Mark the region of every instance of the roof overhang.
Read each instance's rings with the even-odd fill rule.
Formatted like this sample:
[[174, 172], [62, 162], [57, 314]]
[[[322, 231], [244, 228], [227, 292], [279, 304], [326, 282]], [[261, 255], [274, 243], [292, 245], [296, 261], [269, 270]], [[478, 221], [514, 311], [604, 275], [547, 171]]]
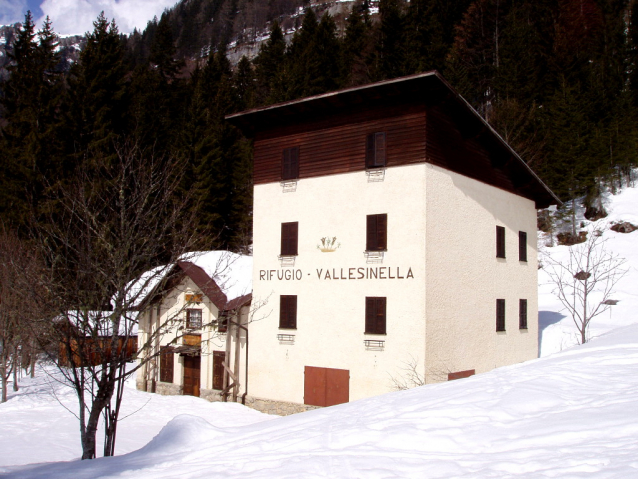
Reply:
[[523, 179], [526, 189], [532, 192], [537, 208], [542, 208], [554, 204], [563, 204], [560, 200], [513, 149], [437, 71], [422, 73], [340, 90], [240, 112], [226, 116], [227, 121], [240, 129], [246, 137], [253, 138], [259, 133], [290, 125], [296, 125], [307, 121], [308, 116], [315, 118], [325, 117], [358, 108], [364, 108], [370, 105], [389, 104], [405, 104], [444, 105], [462, 117], [464, 121], [472, 124], [472, 129], [479, 135], [488, 137], [491, 142], [499, 145], [512, 159], [512, 166]]

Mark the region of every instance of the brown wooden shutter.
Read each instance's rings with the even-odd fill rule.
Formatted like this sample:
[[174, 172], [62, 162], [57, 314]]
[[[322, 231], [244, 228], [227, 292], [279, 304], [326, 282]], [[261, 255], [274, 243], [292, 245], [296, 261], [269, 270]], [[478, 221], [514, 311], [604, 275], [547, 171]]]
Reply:
[[505, 299], [496, 299], [496, 331], [505, 331]]
[[290, 169], [291, 175], [290, 179], [295, 179], [299, 178], [299, 147], [291, 148], [290, 157], [290, 164], [291, 162]]
[[527, 236], [526, 232], [520, 231], [519, 232], [519, 261], [522, 261], [527, 262]]
[[366, 316], [365, 333], [370, 334], [386, 334], [386, 297], [366, 297], [366, 309], [365, 314]]
[[373, 133], [367, 135], [366, 140], [366, 168], [373, 168], [375, 165], [375, 134]]
[[527, 322], [527, 300], [525, 299], [520, 299], [519, 302], [519, 329], [528, 329]]
[[223, 378], [224, 372], [223, 361], [225, 361], [225, 352], [221, 351], [213, 351], [213, 389], [219, 390], [223, 390]]
[[293, 256], [298, 254], [298, 222], [292, 222], [290, 223], [282, 223], [281, 240], [281, 256]]
[[296, 323], [297, 313], [297, 295], [280, 295], [280, 322], [279, 327], [283, 329], [296, 329], [297, 325]]
[[385, 166], [386, 162], [386, 136], [385, 132], [380, 132], [375, 134], [375, 166], [380, 167]]
[[496, 258], [505, 258], [505, 228], [501, 226], [496, 226]]
[[387, 250], [387, 214], [381, 214], [377, 216], [377, 246], [378, 250]]
[[160, 381], [162, 382], [173, 383], [173, 373], [174, 359], [173, 348], [169, 346], [165, 346], [160, 348]]
[[366, 236], [366, 251], [383, 251], [387, 250], [387, 214], [381, 214], [377, 215], [367, 215]]

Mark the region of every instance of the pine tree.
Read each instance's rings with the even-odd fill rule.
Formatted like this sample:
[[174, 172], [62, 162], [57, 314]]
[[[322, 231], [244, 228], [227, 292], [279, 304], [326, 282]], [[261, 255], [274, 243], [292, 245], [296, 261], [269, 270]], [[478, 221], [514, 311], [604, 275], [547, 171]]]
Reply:
[[323, 16], [310, 43], [306, 56], [306, 73], [305, 88], [303, 94], [305, 96], [314, 95], [335, 90], [341, 86], [339, 82], [341, 69], [341, 46], [336, 34], [336, 26], [334, 21], [330, 15], [326, 12]]
[[404, 48], [403, 29], [404, 18], [401, 9], [401, 5], [398, 0], [380, 0], [379, 4], [380, 26], [379, 27], [377, 49], [377, 69], [375, 79], [380, 80], [393, 78], [401, 76], [404, 72], [405, 56], [406, 53]]
[[277, 21], [274, 21], [272, 26], [269, 39], [260, 47], [260, 51], [254, 62], [256, 67], [257, 87], [257, 103], [262, 105], [267, 104], [271, 104], [281, 100], [284, 96], [285, 89], [283, 83], [283, 73], [281, 69], [284, 64], [285, 59], [286, 45], [282, 31]]
[[115, 22], [109, 22], [102, 12], [94, 23], [94, 29], [87, 37], [87, 41], [79, 60], [72, 70], [69, 80], [69, 96], [66, 100], [69, 110], [69, 119], [72, 143], [68, 148], [69, 153], [78, 161], [90, 152], [93, 158], [107, 158], [113, 155], [115, 142], [124, 133], [126, 98], [126, 70], [124, 62], [124, 47]]
[[57, 142], [52, 130], [56, 120], [57, 98], [61, 84], [60, 74], [55, 71], [58, 60], [56, 51], [57, 41], [48, 17], [36, 36], [30, 12], [26, 13], [24, 25], [19, 31], [13, 49], [9, 54], [11, 63], [8, 69], [11, 76], [5, 84], [2, 102], [6, 124], [0, 137], [2, 168], [0, 183], [0, 215], [5, 223], [20, 228], [24, 223], [28, 210], [34, 211], [47, 182], [54, 181], [56, 175], [54, 158]]
[[347, 19], [345, 34], [343, 41], [342, 79], [341, 84], [345, 86], [354, 86], [369, 83], [370, 81], [368, 61], [372, 55], [372, 38], [369, 34], [369, 29], [363, 15], [366, 9], [354, 3], [350, 14]]

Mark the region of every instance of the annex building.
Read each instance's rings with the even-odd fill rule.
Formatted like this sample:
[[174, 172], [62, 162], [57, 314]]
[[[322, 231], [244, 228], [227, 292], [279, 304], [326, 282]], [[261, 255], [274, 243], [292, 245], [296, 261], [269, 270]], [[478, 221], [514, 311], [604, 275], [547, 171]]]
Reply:
[[411, 370], [426, 382], [455, 379], [534, 358], [538, 356], [536, 210], [560, 202], [531, 169], [436, 71], [324, 94], [231, 115], [227, 119], [254, 140], [254, 189], [253, 304], [261, 304], [250, 324], [249, 403], [262, 410], [285, 406], [290, 413], [313, 406], [326, 406], [389, 392], [399, 383], [409, 383]]

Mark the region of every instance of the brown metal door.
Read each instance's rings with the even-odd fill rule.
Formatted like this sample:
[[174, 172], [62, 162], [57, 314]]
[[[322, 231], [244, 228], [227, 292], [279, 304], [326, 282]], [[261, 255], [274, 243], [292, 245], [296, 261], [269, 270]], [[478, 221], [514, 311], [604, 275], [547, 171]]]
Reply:
[[314, 367], [306, 366], [305, 371], [304, 394], [304, 403], [309, 405], [322, 406], [329, 406], [344, 403], [349, 401], [349, 370]]
[[199, 397], [200, 393], [200, 380], [201, 360], [201, 356], [184, 356], [184, 369], [183, 392], [184, 395], [190, 395]]

